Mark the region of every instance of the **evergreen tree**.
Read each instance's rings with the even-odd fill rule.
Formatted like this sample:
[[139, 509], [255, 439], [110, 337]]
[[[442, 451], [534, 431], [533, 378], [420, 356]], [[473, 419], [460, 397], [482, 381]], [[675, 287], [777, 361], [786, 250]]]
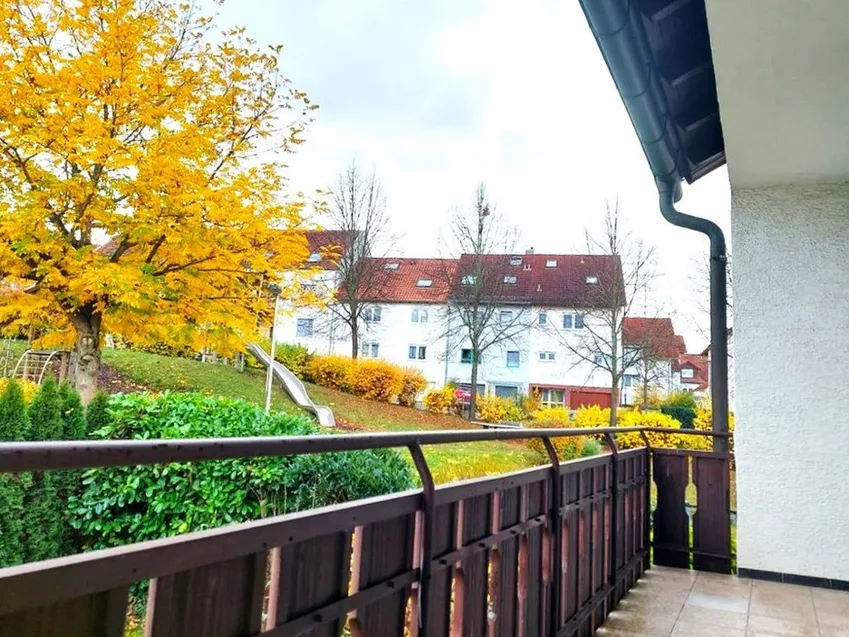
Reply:
[[[33, 474], [31, 487], [24, 497], [25, 509], [23, 518], [25, 538], [25, 561], [35, 561], [53, 558], [61, 555], [63, 546], [64, 504], [60, 499], [59, 493], [63, 486], [63, 477], [55, 472], [48, 471]], [[28, 440], [33, 441], [60, 440], [63, 436], [63, 427], [61, 403], [58, 387], [52, 376], [48, 376], [39, 389], [29, 408], [29, 417], [30, 423]]]
[[[5, 473], [0, 475], [0, 567], [10, 566], [22, 563], [24, 559], [23, 530], [23, 521], [25, 492], [31, 481], [31, 475], [26, 473], [18, 474]], [[28, 427], [27, 412], [22, 389], [16, 381], [11, 380], [0, 397], [0, 442], [18, 442], [24, 440]]]
[[[81, 548], [82, 540], [70, 524], [67, 505], [71, 498], [80, 494], [82, 485], [81, 481], [83, 472], [78, 470], [57, 472], [56, 477], [59, 482], [57, 486], [59, 498], [62, 504], [63, 524], [62, 553], [66, 555], [76, 553]], [[85, 411], [82, 405], [79, 394], [69, 383], [63, 382], [59, 387], [59, 394], [62, 423], [62, 439], [67, 440], [82, 440], [86, 438], [86, 426]]]
[[65, 382], [59, 386], [59, 393], [62, 423], [62, 439], [67, 440], [82, 440], [86, 438], [86, 424], [85, 411], [82, 405], [79, 394], [76, 391], [69, 383]]
[[92, 433], [109, 425], [112, 421], [111, 417], [108, 412], [109, 395], [103, 391], [97, 393], [88, 405], [86, 409], [86, 429], [87, 437], [90, 437]]

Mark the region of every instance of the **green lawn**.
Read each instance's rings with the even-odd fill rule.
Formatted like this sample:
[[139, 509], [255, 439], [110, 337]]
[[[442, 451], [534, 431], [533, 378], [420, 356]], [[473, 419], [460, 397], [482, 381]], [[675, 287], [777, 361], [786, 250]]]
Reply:
[[[243, 372], [228, 366], [126, 350], [104, 349], [103, 361], [123, 378], [153, 390], [197, 391], [209, 394], [244, 399], [264, 405], [265, 374], [263, 370], [247, 369]], [[330, 406], [336, 416], [340, 431], [408, 431], [442, 429], [478, 429], [457, 417], [433, 414], [409, 408], [368, 401], [340, 392], [309, 384], [308, 391], [316, 403]], [[484, 442], [433, 446], [426, 448], [425, 453], [437, 482], [441, 483], [517, 470], [543, 463], [543, 458], [520, 442]], [[276, 409], [294, 411], [298, 409], [278, 386], [274, 393], [272, 405]]]

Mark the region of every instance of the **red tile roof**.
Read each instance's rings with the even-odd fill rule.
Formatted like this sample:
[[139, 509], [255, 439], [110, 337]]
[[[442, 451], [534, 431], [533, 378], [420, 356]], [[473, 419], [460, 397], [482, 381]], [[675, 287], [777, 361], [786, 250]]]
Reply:
[[624, 319], [623, 326], [623, 345], [637, 347], [646, 347], [652, 357], [671, 359], [676, 359], [687, 351], [683, 337], [675, 334], [674, 327], [670, 318], [629, 317]]
[[327, 270], [335, 270], [337, 267], [336, 263], [351, 240], [350, 233], [338, 230], [323, 230], [319, 231], [307, 231], [306, 236], [310, 255], [318, 253], [321, 257], [319, 261], [315, 262], [309, 262], [304, 266], [321, 268]]
[[[592, 309], [609, 306], [610, 300], [620, 294], [624, 300], [624, 285], [620, 261], [617, 257], [598, 255], [526, 254], [522, 255], [485, 255], [486, 263], [484, 268], [489, 275], [494, 277], [492, 289], [497, 289], [506, 303], [528, 304], [537, 306], [560, 307], [579, 309]], [[463, 254], [459, 261], [458, 279], [467, 274], [474, 274], [476, 256], [472, 254]], [[504, 276], [515, 277], [515, 283], [503, 284]], [[462, 293], [462, 281], [458, 280], [456, 292]]]
[[709, 385], [709, 357], [696, 354], [682, 354], [673, 366], [673, 371], [679, 372], [684, 368], [688, 368], [693, 369], [693, 378], [681, 378], [681, 384], [692, 385], [694, 389], [701, 390], [707, 389]]
[[433, 259], [423, 258], [419, 259], [401, 258], [371, 258], [370, 262], [375, 269], [373, 298], [368, 300], [379, 302], [418, 303], [444, 303], [448, 298], [449, 282], [454, 280], [458, 261], [451, 259]]

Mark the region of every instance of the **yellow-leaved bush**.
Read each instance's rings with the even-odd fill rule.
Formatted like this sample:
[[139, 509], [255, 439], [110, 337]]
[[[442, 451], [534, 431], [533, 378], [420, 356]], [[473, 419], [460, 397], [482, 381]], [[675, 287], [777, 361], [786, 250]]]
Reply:
[[[21, 388], [23, 393], [24, 401], [28, 404], [31, 402], [38, 390], [39, 385], [31, 381], [21, 380], [19, 378], [18, 383]], [[9, 382], [9, 378], [0, 378], [0, 395], [4, 392]]]
[[432, 389], [425, 394], [423, 401], [427, 409], [432, 413], [443, 414], [447, 414], [457, 410], [458, 402], [459, 402], [454, 388], [450, 386], [446, 386], [442, 388]]
[[508, 413], [510, 412], [511, 405], [515, 407], [515, 402], [507, 398], [502, 398], [492, 393], [487, 395], [480, 395], [477, 397], [476, 404], [478, 412], [477, 416], [481, 421], [489, 423], [499, 423], [505, 421]]
[[362, 398], [382, 402], [390, 402], [400, 393], [403, 383], [403, 371], [400, 367], [382, 360], [369, 359], [353, 361], [349, 367], [346, 383], [347, 390], [351, 393]]
[[[570, 436], [568, 437], [557, 437], [551, 438], [552, 443], [558, 455], [561, 460], [568, 460], [577, 458], [582, 456], [588, 439], [584, 436]], [[561, 420], [533, 420], [525, 424], [525, 427], [535, 429], [546, 429], [567, 428], [568, 426]], [[529, 439], [526, 445], [547, 459], [548, 455], [543, 442], [541, 439]]]
[[347, 391], [347, 383], [349, 376], [349, 372], [356, 361], [348, 357], [339, 355], [314, 355], [308, 364], [307, 369], [309, 375], [316, 384], [333, 389], [343, 391]]
[[[696, 416], [694, 422], [694, 428], [703, 431], [712, 431], [712, 409], [709, 403], [697, 408]], [[713, 449], [713, 437], [709, 436], [687, 436], [686, 444], [686, 448], [710, 451]], [[735, 418], [733, 413], [730, 413], [728, 426], [729, 432], [733, 433], [735, 429]], [[733, 437], [729, 441], [729, 449], [733, 454], [734, 448], [734, 441]]]
[[562, 423], [571, 423], [567, 426], [574, 426], [571, 421], [569, 410], [564, 407], [542, 407], [532, 412], [532, 420], [537, 421], [556, 421]]
[[[654, 427], [668, 429], [669, 433], [646, 432], [649, 443], [652, 447], [669, 448], [680, 448], [688, 436], [677, 433], [681, 428], [680, 423], [672, 417], [657, 411], [621, 411], [618, 416], [618, 427]], [[615, 436], [620, 449], [629, 449], [644, 446], [645, 443], [641, 433], [632, 432]]]
[[398, 401], [402, 406], [411, 407], [415, 407], [417, 398], [426, 388], [428, 384], [427, 380], [419, 369], [411, 367], [403, 368], [403, 374], [400, 392], [398, 395]]

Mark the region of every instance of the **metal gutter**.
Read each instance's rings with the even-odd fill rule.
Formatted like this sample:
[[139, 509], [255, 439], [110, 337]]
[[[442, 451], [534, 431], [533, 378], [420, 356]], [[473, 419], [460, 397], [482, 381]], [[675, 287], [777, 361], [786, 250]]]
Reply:
[[[703, 233], [710, 239], [710, 254], [711, 368], [712, 425], [715, 432], [728, 432], [728, 423], [726, 244], [721, 228], [709, 220], [681, 213], [673, 206], [682, 196], [681, 181], [687, 177], [688, 163], [661, 82], [642, 22], [643, 18], [636, 9], [633, 0], [580, 0], [584, 13], [626, 108], [654, 176], [660, 197], [660, 210], [665, 219], [674, 225]], [[718, 437], [714, 439], [715, 451], [727, 451], [727, 439]]]

